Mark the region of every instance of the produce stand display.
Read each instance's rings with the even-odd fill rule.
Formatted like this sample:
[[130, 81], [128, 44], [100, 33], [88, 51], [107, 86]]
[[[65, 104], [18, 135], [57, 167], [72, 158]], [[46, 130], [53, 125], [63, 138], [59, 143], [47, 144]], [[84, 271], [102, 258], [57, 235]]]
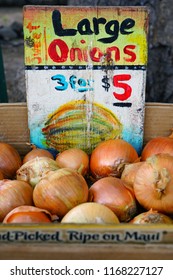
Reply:
[[[173, 225], [152, 225], [148, 226], [142, 225], [132, 225], [125, 223], [117, 225], [81, 225], [63, 224], [41, 225], [0, 225], [0, 259], [173, 259]], [[27, 107], [25, 103], [7, 104], [0, 104], [0, 113], [1, 117], [0, 124], [0, 141], [12, 144], [19, 152], [23, 157], [29, 149], [28, 145], [29, 137]], [[144, 144], [152, 138], [159, 136], [168, 136], [173, 126], [173, 104], [149, 103], [145, 103], [145, 110], [144, 135]]]
[[[134, 146], [137, 160], [144, 144], [154, 137], [161, 136], [169, 136], [173, 127], [173, 104], [163, 104], [145, 103], [145, 93], [147, 58], [148, 11], [147, 7], [100, 7], [55, 7], [24, 6], [24, 35], [26, 90], [27, 103], [9, 104], [5, 103], [0, 105], [0, 141], [11, 144], [23, 158], [30, 149], [29, 142], [40, 148], [47, 149], [54, 153], [61, 152], [69, 147], [79, 147], [90, 155], [93, 150], [98, 142], [109, 139], [122, 138]], [[173, 259], [173, 224], [163, 224], [137, 225], [126, 222], [114, 223], [95, 223], [89, 224], [77, 223], [65, 223], [61, 222], [43, 223], [0, 223], [0, 259], [162, 259]], [[59, 218], [64, 217], [62, 213], [56, 213]], [[73, 16], [69, 22], [69, 16], [73, 12]], [[62, 190], [68, 195], [68, 189]], [[114, 25], [114, 34], [111, 32]], [[87, 191], [90, 186], [86, 184]], [[90, 170], [92, 175], [92, 169], [90, 164]], [[49, 198], [45, 198], [46, 204]], [[61, 181], [57, 178], [56, 183]], [[44, 208], [35, 203], [40, 208]]]

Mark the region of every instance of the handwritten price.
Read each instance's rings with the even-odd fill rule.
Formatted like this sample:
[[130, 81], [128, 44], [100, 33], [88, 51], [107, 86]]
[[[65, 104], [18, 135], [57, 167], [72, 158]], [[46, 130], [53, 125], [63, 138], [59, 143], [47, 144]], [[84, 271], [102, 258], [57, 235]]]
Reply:
[[[75, 75], [70, 76], [68, 82], [66, 79], [64, 75], [63, 75], [58, 74], [51, 77], [52, 80], [57, 82], [58, 86], [55, 86], [55, 89], [59, 91], [63, 91], [67, 89], [69, 85], [73, 90], [80, 92], [92, 91], [94, 90], [93, 85], [94, 80], [92, 80], [81, 78], [78, 79]], [[113, 76], [113, 85], [115, 88], [119, 88], [123, 89], [123, 93], [119, 93], [115, 91], [114, 90], [113, 94], [115, 98], [116, 99], [120, 101], [124, 101], [128, 99], [131, 95], [132, 91], [131, 87], [127, 82], [131, 80], [131, 75], [129, 74], [119, 74]], [[102, 81], [102, 86], [108, 93], [110, 86], [109, 79], [107, 75], [104, 75], [101, 81]]]
[[110, 86], [109, 79], [107, 75], [105, 75], [104, 77], [103, 75], [102, 83], [103, 83], [102, 87], [105, 88], [105, 89], [108, 93]]
[[[129, 81], [131, 79], [131, 75], [127, 74], [121, 74], [119, 75], [114, 75], [113, 78], [113, 84], [115, 87], [122, 88], [124, 92], [122, 94], [116, 93], [118, 92], [113, 92], [114, 97], [118, 100], [123, 101], [127, 100], [131, 95], [132, 89], [128, 84], [123, 81]], [[103, 83], [102, 87], [105, 88], [105, 91], [108, 91], [110, 87], [109, 79], [106, 74], [104, 77], [103, 75], [102, 83]]]

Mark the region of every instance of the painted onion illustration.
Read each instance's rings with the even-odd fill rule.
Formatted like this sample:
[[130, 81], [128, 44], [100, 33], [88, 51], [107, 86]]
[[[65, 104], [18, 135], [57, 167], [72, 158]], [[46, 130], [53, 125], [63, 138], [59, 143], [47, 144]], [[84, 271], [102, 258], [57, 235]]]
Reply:
[[46, 140], [46, 145], [51, 148], [53, 148], [61, 152], [66, 149], [71, 148], [77, 147], [85, 151], [90, 154], [92, 150], [96, 147], [96, 145], [102, 141], [109, 139], [113, 139], [121, 136], [122, 130], [122, 125], [118, 119], [111, 111], [104, 107], [98, 104], [94, 103], [90, 103], [84, 100], [76, 100], [67, 103], [59, 107], [56, 111], [49, 115], [42, 130], [42, 132]]

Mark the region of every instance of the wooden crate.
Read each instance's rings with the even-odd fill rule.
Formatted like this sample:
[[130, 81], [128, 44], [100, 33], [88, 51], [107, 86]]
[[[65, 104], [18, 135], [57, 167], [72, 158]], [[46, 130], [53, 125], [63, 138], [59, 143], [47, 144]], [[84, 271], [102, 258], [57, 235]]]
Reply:
[[[77, 225], [65, 224], [39, 225], [5, 225], [0, 224], [0, 259], [120, 259], [173, 259], [173, 225], [152, 225], [148, 226], [144, 225], [140, 226], [127, 224], [111, 225]], [[25, 103], [17, 103], [15, 104], [0, 104], [0, 140], [12, 144], [20, 153], [23, 156], [29, 149], [27, 142], [29, 142], [29, 132], [27, 118], [27, 108]], [[144, 134], [144, 144], [153, 137], [160, 136], [168, 136], [173, 126], [173, 104], [146, 103]]]

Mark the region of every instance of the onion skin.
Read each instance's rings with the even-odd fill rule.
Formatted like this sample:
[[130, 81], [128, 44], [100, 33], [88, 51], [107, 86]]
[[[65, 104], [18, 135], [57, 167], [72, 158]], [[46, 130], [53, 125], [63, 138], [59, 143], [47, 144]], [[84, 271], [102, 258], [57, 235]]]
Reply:
[[8, 213], [9, 212], [15, 208], [22, 205], [33, 205], [33, 190], [31, 186], [26, 182], [15, 180], [7, 179], [5, 179], [0, 181], [0, 222], [2, 222], [4, 218]]
[[54, 160], [54, 156], [47, 150], [39, 148], [38, 149], [35, 145], [31, 144], [31, 146], [32, 150], [30, 151], [24, 156], [22, 164], [23, 164], [37, 157], [47, 157], [52, 159], [53, 160]]
[[43, 177], [48, 173], [46, 172], [53, 171], [59, 169], [59, 167], [56, 161], [50, 158], [46, 157], [37, 157], [30, 160], [24, 164], [17, 170], [16, 174], [17, 180], [20, 180], [28, 182], [34, 189], [35, 186], [40, 180]]
[[148, 210], [152, 209], [165, 214], [173, 214], [173, 183], [173, 156], [165, 154], [160, 154], [149, 157], [143, 164], [139, 169], [136, 174], [134, 182], [134, 190], [135, 196], [140, 205], [145, 209]]
[[138, 155], [136, 151], [133, 146], [124, 140], [120, 139], [110, 139], [112, 140], [107, 140], [102, 142], [95, 148], [91, 154], [90, 163], [90, 170], [93, 177], [97, 180], [104, 177], [110, 176], [117, 177], [121, 177], [121, 174], [123, 170], [124, 165], [128, 163], [134, 162], [138, 159]]
[[83, 176], [74, 170], [69, 168], [62, 168], [55, 171], [50, 172], [44, 177], [40, 181], [35, 187], [33, 193], [33, 198], [35, 206], [41, 208], [48, 210], [52, 214], [54, 214], [61, 218], [71, 209], [77, 205], [86, 202], [88, 199], [88, 186]]
[[12, 145], [2, 142], [0, 142], [0, 169], [3, 174], [4, 178], [9, 179], [14, 179], [16, 175], [16, 171], [19, 169], [22, 164], [22, 160], [18, 152]]
[[78, 148], [72, 148], [63, 151], [57, 155], [56, 160], [56, 161], [61, 168], [71, 168], [75, 170], [84, 176], [88, 173], [89, 167], [89, 157], [86, 152]]
[[121, 179], [113, 177], [107, 177], [100, 179], [97, 181], [90, 187], [89, 192], [89, 199], [87, 200], [94, 202], [102, 204], [106, 206], [112, 210], [116, 215], [118, 218], [120, 222], [126, 222], [132, 219], [137, 213], [137, 207], [135, 198], [132, 192], [127, 188], [126, 187], [124, 183]]
[[168, 216], [155, 210], [150, 209], [149, 211], [145, 212], [143, 212], [133, 218], [129, 223], [136, 224], [173, 224], [173, 220]]
[[6, 215], [3, 221], [3, 223], [51, 223], [52, 221], [52, 217], [50, 213], [47, 210], [38, 208], [34, 206], [33, 206], [23, 205], [25, 206], [20, 206], [15, 208]]
[[0, 180], [1, 180], [5, 179], [3, 174], [0, 170]]
[[152, 156], [153, 155], [162, 153], [167, 154], [169, 154], [173, 156], [173, 132], [170, 136], [166, 137], [156, 137], [147, 142], [147, 143], [143, 149], [141, 155], [141, 161], [145, 161], [147, 158]]
[[92, 202], [88, 202], [81, 204], [73, 208], [65, 215], [61, 221], [61, 223], [74, 223], [93, 224], [119, 224], [119, 221], [117, 216], [107, 207], [101, 204]]
[[134, 181], [136, 174], [136, 173], [141, 165], [144, 163], [142, 162], [136, 162], [134, 163], [126, 164], [121, 175], [121, 179], [129, 186], [133, 188]]

